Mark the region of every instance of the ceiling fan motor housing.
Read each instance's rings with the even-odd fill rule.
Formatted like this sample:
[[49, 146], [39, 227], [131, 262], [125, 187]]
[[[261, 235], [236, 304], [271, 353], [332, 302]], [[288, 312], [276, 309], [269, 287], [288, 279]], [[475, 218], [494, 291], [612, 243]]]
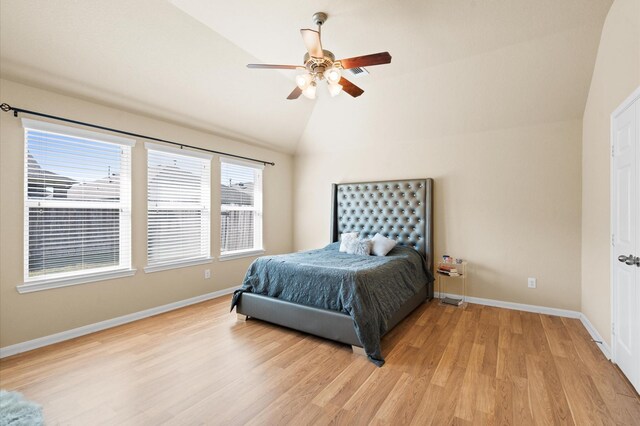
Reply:
[[333, 53], [327, 50], [323, 49], [324, 57], [320, 58], [311, 57], [309, 53], [305, 53], [303, 61], [307, 70], [311, 73], [318, 74], [322, 74], [326, 70], [332, 67], [335, 61], [335, 57]]

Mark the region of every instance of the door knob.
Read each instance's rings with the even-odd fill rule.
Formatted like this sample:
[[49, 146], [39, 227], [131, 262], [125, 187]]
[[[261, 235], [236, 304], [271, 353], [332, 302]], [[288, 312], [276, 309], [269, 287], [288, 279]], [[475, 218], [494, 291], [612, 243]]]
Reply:
[[635, 265], [639, 267], [640, 267], [640, 257], [633, 256], [631, 253], [629, 256], [621, 255], [618, 258], [619, 261], [626, 264], [630, 266]]

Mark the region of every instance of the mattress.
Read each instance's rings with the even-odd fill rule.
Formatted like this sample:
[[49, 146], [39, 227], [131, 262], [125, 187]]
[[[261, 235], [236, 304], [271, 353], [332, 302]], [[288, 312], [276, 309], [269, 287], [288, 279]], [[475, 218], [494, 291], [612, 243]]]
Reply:
[[353, 319], [356, 333], [370, 360], [378, 365], [384, 364], [380, 346], [380, 338], [387, 331], [389, 321], [396, 311], [430, 282], [434, 279], [428, 271], [423, 257], [413, 248], [397, 246], [385, 257], [353, 255], [339, 252], [339, 243], [332, 243], [321, 249], [276, 256], [266, 256], [256, 259], [248, 269], [242, 287], [236, 292], [232, 301], [232, 310], [242, 292], [249, 292], [273, 297], [295, 303], [345, 313]]

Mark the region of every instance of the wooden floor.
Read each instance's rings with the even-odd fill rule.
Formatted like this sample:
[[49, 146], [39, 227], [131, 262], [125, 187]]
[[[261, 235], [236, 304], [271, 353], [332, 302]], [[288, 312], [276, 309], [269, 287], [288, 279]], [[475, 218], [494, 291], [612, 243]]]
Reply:
[[0, 387], [19, 391], [43, 405], [47, 424], [111, 425], [273, 424], [416, 424], [516, 424], [640, 424], [640, 403], [633, 391], [601, 353], [578, 320], [472, 305], [465, 309], [439, 306], [435, 301], [422, 306], [382, 340], [387, 363], [381, 369], [351, 351], [349, 347], [257, 321], [237, 322], [235, 314], [229, 314], [229, 297], [224, 297], [13, 357], [0, 361]]

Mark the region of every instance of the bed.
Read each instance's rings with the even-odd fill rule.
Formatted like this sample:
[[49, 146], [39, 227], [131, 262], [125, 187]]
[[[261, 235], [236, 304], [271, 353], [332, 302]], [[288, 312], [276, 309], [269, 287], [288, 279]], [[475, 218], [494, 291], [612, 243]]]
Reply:
[[[366, 354], [377, 366], [384, 363], [380, 348], [380, 338], [426, 300], [433, 298], [433, 179], [408, 180], [334, 184], [332, 188], [331, 231], [330, 245], [320, 249], [280, 256], [267, 256], [257, 259], [248, 270], [242, 288], [235, 293], [232, 304], [240, 319], [255, 318], [351, 345], [355, 353]], [[341, 233], [355, 231], [363, 238], [373, 237], [377, 232], [399, 243], [386, 257], [348, 255], [337, 250]]]

